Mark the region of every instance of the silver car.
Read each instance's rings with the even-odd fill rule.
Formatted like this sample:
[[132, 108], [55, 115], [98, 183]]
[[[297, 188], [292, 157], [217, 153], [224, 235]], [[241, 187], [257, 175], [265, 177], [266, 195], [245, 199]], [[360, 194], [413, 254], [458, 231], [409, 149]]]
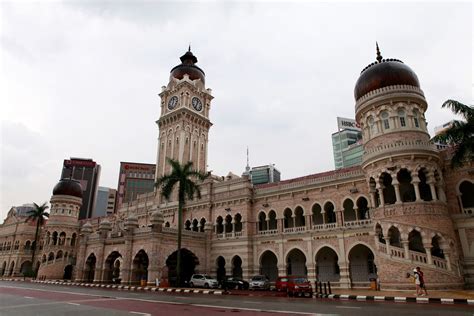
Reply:
[[258, 289], [269, 290], [270, 288], [270, 284], [269, 279], [265, 276], [261, 275], [257, 275], [252, 277], [249, 283], [249, 289], [253, 290]]
[[189, 282], [189, 286], [192, 287], [217, 288], [218, 286], [218, 281], [214, 278], [208, 275], [202, 274], [193, 274]]

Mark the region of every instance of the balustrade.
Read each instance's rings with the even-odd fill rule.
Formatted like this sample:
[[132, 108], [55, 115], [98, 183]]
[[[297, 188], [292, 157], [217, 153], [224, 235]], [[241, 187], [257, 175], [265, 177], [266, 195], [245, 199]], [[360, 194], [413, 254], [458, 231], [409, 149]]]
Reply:
[[405, 253], [403, 248], [395, 247], [396, 246], [391, 246], [390, 249], [392, 258], [393, 257], [402, 258], [404, 259], [405, 257]]
[[372, 220], [370, 219], [363, 219], [365, 220], [361, 220], [349, 221], [344, 223], [344, 227], [361, 227], [368, 226], [372, 225]]
[[313, 225], [313, 229], [316, 230], [324, 230], [335, 229], [337, 227], [337, 223], [329, 223], [327, 224], [323, 224]]
[[432, 256], [433, 262], [433, 264], [439, 268], [446, 269], [447, 271], [447, 261], [444, 259]]
[[273, 235], [278, 233], [278, 230], [277, 229], [273, 229], [271, 230], [266, 230], [258, 231], [258, 234], [261, 235]]
[[428, 261], [427, 256], [425, 253], [417, 252], [409, 250], [411, 251], [409, 251], [411, 259], [413, 262], [417, 262], [425, 264], [427, 264]]

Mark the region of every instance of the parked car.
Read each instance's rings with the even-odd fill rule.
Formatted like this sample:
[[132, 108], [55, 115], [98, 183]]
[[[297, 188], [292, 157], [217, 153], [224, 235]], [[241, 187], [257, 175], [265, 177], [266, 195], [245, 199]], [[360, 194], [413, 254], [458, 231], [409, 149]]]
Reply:
[[275, 286], [276, 290], [279, 291], [286, 292], [287, 290], [287, 286], [288, 278], [290, 277], [286, 276], [281, 276], [283, 277], [278, 277], [276, 281]]
[[269, 290], [270, 288], [270, 284], [269, 280], [266, 276], [260, 275], [256, 275], [251, 278], [249, 285], [249, 289], [253, 290], [258, 289]]
[[208, 275], [202, 274], [195, 274], [191, 276], [189, 283], [190, 288], [191, 287], [196, 287], [213, 288], [217, 288], [218, 286], [218, 281], [214, 278]]
[[249, 288], [249, 282], [246, 281], [241, 278], [237, 277], [231, 277], [229, 276], [224, 278], [221, 282], [221, 287], [224, 289], [238, 289], [240, 290], [245, 289], [245, 290]]
[[311, 284], [308, 279], [304, 276], [290, 276], [289, 278], [288, 276], [287, 287], [287, 293], [289, 297], [299, 295], [304, 296], [308, 293], [309, 297], [312, 297], [313, 291], [311, 285]]

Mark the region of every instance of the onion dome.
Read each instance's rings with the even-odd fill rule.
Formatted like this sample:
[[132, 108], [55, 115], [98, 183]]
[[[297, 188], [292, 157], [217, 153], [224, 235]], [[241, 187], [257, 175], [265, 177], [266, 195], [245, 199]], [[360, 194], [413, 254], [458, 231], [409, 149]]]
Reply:
[[194, 56], [189, 47], [188, 51], [184, 55], [180, 57], [181, 64], [176, 66], [171, 70], [170, 74], [170, 78], [183, 79], [184, 75], [187, 74], [191, 80], [201, 79], [202, 82], [205, 83], [205, 74], [203, 70], [197, 66], [196, 67], [197, 60], [196, 56]]
[[77, 197], [82, 199], [83, 197], [83, 191], [81, 186], [79, 182], [75, 180], [71, 179], [61, 179], [56, 185], [53, 190], [53, 195], [67, 195]]
[[420, 88], [418, 77], [413, 70], [398, 59], [385, 59], [381, 56], [379, 48], [377, 43], [376, 47], [377, 53], [377, 57], [375, 62], [370, 64], [362, 70], [359, 78], [355, 86], [354, 95], [356, 101], [366, 94], [377, 89], [389, 86], [398, 85], [408, 85]]

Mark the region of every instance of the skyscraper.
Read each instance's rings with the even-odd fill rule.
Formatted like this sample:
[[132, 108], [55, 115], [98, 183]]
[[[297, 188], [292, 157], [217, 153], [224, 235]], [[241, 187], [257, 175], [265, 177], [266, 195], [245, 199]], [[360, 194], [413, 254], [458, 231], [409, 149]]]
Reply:
[[83, 158], [71, 158], [66, 160], [65, 158], [61, 175], [61, 179], [71, 178], [80, 182], [83, 192], [83, 200], [79, 215], [79, 219], [91, 218], [95, 205], [100, 174], [101, 167], [91, 159]]
[[117, 193], [117, 198], [116, 209], [119, 209], [123, 203], [127, 203], [137, 198], [137, 195], [152, 192], [154, 189], [156, 166], [155, 164], [125, 162], [121, 162], [120, 165], [119, 179]]
[[362, 136], [360, 128], [356, 124], [355, 120], [351, 119], [338, 117], [338, 132], [332, 134], [332, 139], [334, 160], [336, 169], [360, 165], [362, 161], [363, 148], [361, 140], [362, 140]]

